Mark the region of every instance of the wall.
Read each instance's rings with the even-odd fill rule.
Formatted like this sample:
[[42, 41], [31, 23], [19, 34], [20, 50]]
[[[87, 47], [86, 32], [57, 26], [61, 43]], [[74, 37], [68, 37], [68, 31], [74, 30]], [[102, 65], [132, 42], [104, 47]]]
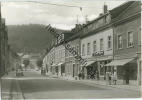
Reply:
[[[97, 43], [97, 51], [100, 51], [100, 39], [103, 38], [104, 44], [104, 55], [112, 55], [113, 53], [113, 49], [112, 51], [113, 47], [113, 29], [111, 28], [109, 29], [107, 29], [103, 31], [96, 33], [93, 34], [93, 35], [86, 37], [82, 39], [81, 40], [81, 55], [82, 55], [82, 45], [85, 44], [85, 56], [82, 56], [83, 58], [91, 58], [92, 57], [93, 49], [93, 42], [96, 41]], [[112, 37], [112, 49], [108, 50], [108, 49], [107, 45], [108, 47], [107, 37], [110, 36]], [[87, 43], [90, 43], [91, 54], [89, 55], [87, 55]]]
[[[74, 77], [77, 76], [78, 76], [79, 70], [79, 63], [74, 57], [67, 49], [66, 52], [66, 60], [65, 58], [66, 62], [65, 68], [66, 72], [66, 75], [69, 76], [73, 77], [74, 75]], [[80, 38], [79, 38], [72, 40], [67, 43], [68, 45], [69, 43], [70, 47], [74, 47], [75, 51], [78, 51], [79, 56], [80, 54]]]
[[[115, 33], [114, 38], [115, 42], [114, 40], [114, 47], [115, 45], [114, 49], [115, 49], [114, 51], [115, 55], [115, 59], [123, 58], [127, 57], [128, 58], [134, 57], [136, 56], [136, 52], [140, 52], [140, 41], [138, 40], [142, 40], [140, 38], [140, 29], [141, 23], [140, 25], [141, 19], [139, 18], [137, 19], [135, 19], [130, 21], [126, 23], [124, 23], [114, 27], [114, 31]], [[129, 48], [127, 45], [128, 43], [128, 33], [129, 31], [133, 31], [134, 46]], [[118, 45], [117, 41], [118, 43], [117, 39], [119, 34], [123, 35], [122, 36], [123, 42], [123, 47], [122, 49], [118, 49]]]

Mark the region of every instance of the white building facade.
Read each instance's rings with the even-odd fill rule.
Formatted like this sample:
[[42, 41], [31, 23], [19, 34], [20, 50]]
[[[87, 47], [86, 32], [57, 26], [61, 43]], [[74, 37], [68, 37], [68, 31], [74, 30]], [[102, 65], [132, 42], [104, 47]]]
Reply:
[[86, 74], [88, 75], [85, 75], [89, 78], [91, 73], [94, 73], [95, 74], [98, 70], [100, 79], [101, 77], [105, 77], [106, 69], [104, 65], [110, 62], [113, 58], [113, 30], [112, 28], [108, 28], [108, 29], [103, 30], [99, 32], [93, 34], [93, 35], [85, 37], [81, 39], [81, 52], [82, 58], [87, 60], [86, 70]]

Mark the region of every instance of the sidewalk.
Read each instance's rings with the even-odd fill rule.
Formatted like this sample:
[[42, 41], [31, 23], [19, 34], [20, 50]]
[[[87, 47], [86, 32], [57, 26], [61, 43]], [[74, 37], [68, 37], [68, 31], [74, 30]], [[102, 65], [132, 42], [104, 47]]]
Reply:
[[99, 85], [106, 86], [114, 88], [124, 89], [128, 90], [137, 91], [141, 92], [142, 89], [141, 86], [135, 85], [129, 84], [131, 85], [124, 85], [119, 83], [122, 81], [118, 81], [117, 84], [118, 85], [107, 85], [105, 80], [91, 80], [87, 79], [83, 80], [76, 80], [71, 78], [63, 77], [59, 77], [60, 79], [64, 79], [65, 80], [77, 82], [84, 83], [90, 85], [95, 85], [95, 84]]

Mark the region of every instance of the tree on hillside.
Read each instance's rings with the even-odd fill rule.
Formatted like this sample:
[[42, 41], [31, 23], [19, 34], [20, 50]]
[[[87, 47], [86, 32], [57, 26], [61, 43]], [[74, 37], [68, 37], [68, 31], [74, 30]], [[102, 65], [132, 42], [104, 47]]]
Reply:
[[[56, 38], [44, 27], [46, 27], [45, 25], [35, 24], [30, 24], [28, 25], [10, 25], [6, 26], [8, 27], [8, 32], [9, 44], [10, 44], [12, 49], [17, 52], [36, 53], [40, 53], [42, 51], [51, 44], [51, 40], [52, 41]], [[56, 29], [58, 33], [64, 32], [64, 30]]]

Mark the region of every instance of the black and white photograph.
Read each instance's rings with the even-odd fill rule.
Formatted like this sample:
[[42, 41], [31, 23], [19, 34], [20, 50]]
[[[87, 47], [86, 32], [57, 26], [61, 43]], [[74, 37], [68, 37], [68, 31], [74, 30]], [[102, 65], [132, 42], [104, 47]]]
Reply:
[[141, 55], [141, 49], [142, 45], [141, 38], [141, 6], [142, 4], [140, 0], [133, 1], [129, 0], [0, 0], [0, 96], [0, 100], [37, 100], [60, 99], [105, 99], [117, 99], [119, 100], [130, 99], [134, 100], [142, 98], [141, 86], [142, 74], [141, 75], [142, 70], [141, 66], [142, 62]]

